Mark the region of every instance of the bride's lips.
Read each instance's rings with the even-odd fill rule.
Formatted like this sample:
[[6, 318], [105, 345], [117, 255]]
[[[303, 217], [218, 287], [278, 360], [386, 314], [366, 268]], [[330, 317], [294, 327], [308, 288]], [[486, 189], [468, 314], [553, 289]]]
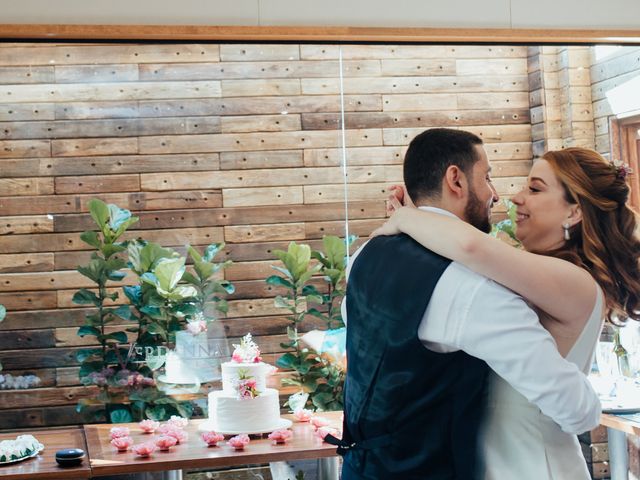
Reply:
[[521, 212], [517, 212], [516, 210], [516, 223], [519, 223], [529, 218], [529, 215]]

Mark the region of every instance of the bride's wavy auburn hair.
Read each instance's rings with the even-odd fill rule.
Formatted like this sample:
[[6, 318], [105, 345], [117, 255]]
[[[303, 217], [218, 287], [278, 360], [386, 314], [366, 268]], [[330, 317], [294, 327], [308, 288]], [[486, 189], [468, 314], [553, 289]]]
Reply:
[[606, 298], [606, 316], [609, 321], [618, 324], [624, 323], [628, 317], [640, 321], [640, 241], [636, 235], [636, 215], [627, 204], [630, 191], [622, 171], [593, 150], [574, 147], [545, 153], [542, 158], [548, 162], [564, 187], [565, 199], [571, 204], [578, 204], [582, 212], [582, 221], [570, 229], [571, 237], [561, 248], [547, 254], [568, 260], [587, 269], [602, 288]]

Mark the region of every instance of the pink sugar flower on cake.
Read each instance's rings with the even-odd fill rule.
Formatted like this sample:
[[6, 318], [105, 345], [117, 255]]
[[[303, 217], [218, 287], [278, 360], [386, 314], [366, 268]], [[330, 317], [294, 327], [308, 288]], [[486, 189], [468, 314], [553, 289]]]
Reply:
[[280, 429], [274, 431], [267, 437], [275, 443], [273, 444], [284, 444], [293, 437], [293, 431], [286, 429]]
[[152, 442], [144, 442], [146, 443], [137, 444], [132, 447], [132, 451], [138, 456], [143, 457], [148, 457], [157, 449], [156, 445]]
[[222, 441], [223, 439], [224, 441], [224, 435], [218, 433], [213, 431], [202, 432], [201, 437], [206, 444], [210, 447], [215, 446], [217, 446], [217, 443]]
[[330, 423], [326, 418], [318, 416], [314, 416], [310, 421], [313, 426], [317, 429], [321, 427], [325, 427], [326, 426]]
[[323, 427], [319, 427], [316, 431], [316, 435], [322, 439], [324, 442], [326, 435], [330, 434], [335, 437], [338, 437], [339, 433], [336, 429], [326, 426], [321, 426]]
[[229, 439], [227, 443], [236, 450], [243, 450], [246, 445], [250, 442], [249, 436], [245, 434], [241, 434], [233, 437]]
[[160, 424], [159, 422], [148, 419], [142, 421], [138, 424], [140, 428], [144, 433], [149, 434], [153, 433], [159, 428]]
[[155, 444], [159, 450], [163, 451], [167, 451], [178, 443], [178, 440], [174, 437], [166, 435], [162, 435], [156, 439]]
[[251, 334], [249, 333], [244, 337], [242, 338], [239, 345], [234, 344], [234, 351], [232, 355], [232, 361], [239, 363], [258, 363], [262, 361], [259, 348], [255, 342], [253, 342]]
[[293, 415], [294, 417], [297, 422], [309, 422], [313, 416], [313, 412], [311, 410], [305, 409], [299, 409], [295, 411], [294, 410]]
[[127, 435], [123, 437], [116, 437], [112, 439], [110, 443], [120, 452], [126, 452], [133, 443], [133, 439]]
[[167, 422], [168, 424], [173, 425], [180, 428], [183, 428], [187, 426], [189, 421], [188, 419], [180, 416], [172, 415], [168, 421]]
[[110, 437], [111, 439], [130, 436], [130, 432], [129, 428], [125, 427], [114, 427], [110, 429]]

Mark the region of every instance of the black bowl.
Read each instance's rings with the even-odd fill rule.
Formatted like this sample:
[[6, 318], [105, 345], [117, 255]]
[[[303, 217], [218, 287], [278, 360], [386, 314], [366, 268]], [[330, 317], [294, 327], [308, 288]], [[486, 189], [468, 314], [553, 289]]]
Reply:
[[70, 448], [57, 451], [55, 455], [55, 459], [58, 464], [63, 467], [67, 467], [76, 466], [81, 464], [85, 456], [84, 450], [77, 448]]

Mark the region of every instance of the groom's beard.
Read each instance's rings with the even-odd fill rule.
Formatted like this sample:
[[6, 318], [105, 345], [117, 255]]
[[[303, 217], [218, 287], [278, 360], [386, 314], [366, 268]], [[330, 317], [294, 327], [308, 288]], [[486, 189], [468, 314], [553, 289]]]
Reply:
[[489, 206], [480, 201], [474, 190], [470, 189], [469, 192], [469, 198], [465, 210], [465, 217], [468, 222], [475, 227], [485, 233], [491, 233], [490, 210]]

